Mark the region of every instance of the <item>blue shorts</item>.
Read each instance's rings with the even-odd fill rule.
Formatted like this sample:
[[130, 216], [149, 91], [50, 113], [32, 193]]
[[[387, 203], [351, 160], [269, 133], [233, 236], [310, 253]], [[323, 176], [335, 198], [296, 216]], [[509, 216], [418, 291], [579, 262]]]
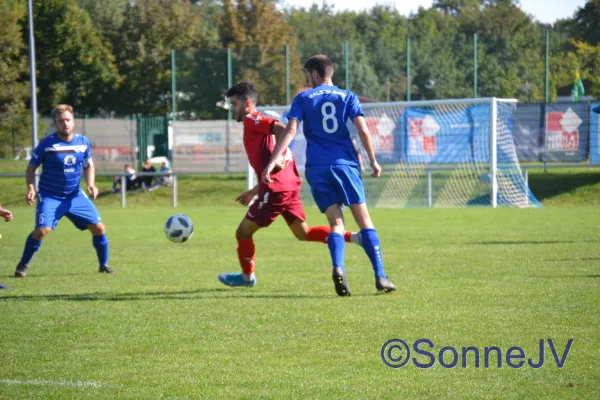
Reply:
[[63, 199], [41, 194], [38, 197], [38, 201], [36, 211], [36, 228], [45, 227], [49, 227], [55, 229], [60, 219], [65, 215], [78, 229], [83, 230], [87, 229], [87, 225], [101, 223], [101, 219], [95, 206], [89, 198], [80, 189], [76, 194], [68, 198]]
[[366, 202], [364, 188], [362, 180], [358, 166], [339, 164], [337, 165], [307, 165], [305, 169], [306, 178], [311, 188], [311, 192], [315, 201], [321, 212], [325, 212], [328, 207], [334, 204], [342, 203], [347, 206], [355, 204], [362, 204]]

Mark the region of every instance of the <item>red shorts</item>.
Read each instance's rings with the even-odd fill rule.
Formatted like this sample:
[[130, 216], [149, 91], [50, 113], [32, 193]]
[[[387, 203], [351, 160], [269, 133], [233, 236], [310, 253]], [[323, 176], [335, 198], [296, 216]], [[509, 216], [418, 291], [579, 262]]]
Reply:
[[303, 222], [306, 220], [305, 214], [302, 205], [299, 191], [286, 191], [284, 192], [267, 192], [259, 196], [249, 209], [246, 216], [247, 219], [254, 222], [261, 227], [267, 227], [280, 215], [282, 215], [289, 226], [297, 219]]

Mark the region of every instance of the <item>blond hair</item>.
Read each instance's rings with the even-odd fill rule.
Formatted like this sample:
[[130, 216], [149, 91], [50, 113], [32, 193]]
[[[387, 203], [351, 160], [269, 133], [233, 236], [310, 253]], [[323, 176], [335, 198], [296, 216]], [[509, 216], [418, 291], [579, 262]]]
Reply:
[[66, 112], [70, 112], [72, 116], [74, 116], [74, 112], [72, 107], [70, 105], [64, 104], [59, 104], [53, 109], [51, 114], [53, 122], [57, 118], [55, 117], [61, 114]]

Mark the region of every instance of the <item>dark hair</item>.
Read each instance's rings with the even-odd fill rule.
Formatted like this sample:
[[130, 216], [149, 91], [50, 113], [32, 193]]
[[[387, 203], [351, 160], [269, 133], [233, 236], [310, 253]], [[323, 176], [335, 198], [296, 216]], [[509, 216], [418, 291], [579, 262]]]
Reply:
[[329, 78], [333, 75], [334, 69], [333, 64], [329, 57], [325, 55], [316, 55], [308, 59], [309, 60], [304, 64], [304, 68], [309, 74], [313, 71], [317, 72], [321, 78]]
[[256, 87], [252, 84], [248, 82], [239, 82], [234, 85], [228, 89], [227, 93], [227, 97], [231, 98], [235, 96], [240, 98], [244, 100], [249, 99], [255, 104], [257, 104], [258, 98], [258, 92]]

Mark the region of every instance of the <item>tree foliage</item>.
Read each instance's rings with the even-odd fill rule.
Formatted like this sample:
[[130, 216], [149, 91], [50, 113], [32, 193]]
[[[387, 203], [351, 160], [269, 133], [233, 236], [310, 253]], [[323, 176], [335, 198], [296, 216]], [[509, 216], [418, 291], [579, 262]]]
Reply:
[[584, 42], [594, 45], [600, 44], [600, 0], [588, 0], [584, 6], [579, 8], [572, 19], [567, 22], [567, 26], [572, 38]]
[[[227, 89], [227, 49], [231, 49], [233, 81], [250, 80], [259, 88], [261, 104], [286, 103], [285, 45], [290, 45], [291, 96], [306, 84], [301, 67], [307, 58], [316, 54], [329, 54], [335, 65], [334, 83], [376, 100], [405, 100], [407, 91], [407, 39], [411, 38], [411, 98], [422, 99], [472, 97], [474, 86], [474, 34], [478, 35], [478, 96], [516, 97], [522, 101], [543, 101], [545, 77], [544, 48], [546, 30], [550, 30], [551, 49], [550, 99], [571, 86], [575, 70], [579, 70], [588, 94], [599, 96], [600, 40], [600, 0], [590, 0], [573, 14], [551, 25], [539, 23], [521, 9], [518, 0], [434, 0], [432, 6], [405, 17], [389, 6], [377, 6], [367, 11], [337, 11], [325, 2], [306, 8], [285, 8], [284, 2], [261, 0], [45, 0], [34, 2], [39, 111], [46, 115], [56, 103], [71, 103], [80, 113], [161, 114], [170, 112], [172, 97], [176, 94], [179, 116], [194, 118], [224, 118], [226, 112], [216, 106]], [[4, 143], [9, 131], [16, 139], [27, 124], [28, 86], [26, 2], [20, 0], [0, 0], [3, 22], [0, 27], [0, 134]], [[171, 49], [177, 52], [177, 94], [171, 93]], [[349, 47], [347, 67], [345, 49], [346, 41]]]
[[0, 0], [0, 11], [3, 17], [0, 27], [0, 156], [12, 156], [13, 149], [23, 144], [29, 134], [30, 127], [29, 116], [26, 110], [30, 87], [25, 79], [28, 72], [28, 66], [25, 54], [25, 46], [23, 42], [21, 32], [22, 28], [18, 21], [23, 19], [26, 10], [22, 6], [17, 6], [6, 0]]
[[[78, 112], [85, 113], [94, 112], [106, 106], [117, 87], [120, 79], [110, 47], [103, 39], [102, 35], [95, 29], [88, 13], [81, 9], [74, 0], [45, 0], [41, 2], [34, 2], [33, 12], [35, 32], [37, 67], [38, 102], [40, 113], [47, 114], [58, 103], [73, 104]], [[27, 21], [23, 17], [22, 22], [25, 43], [28, 34]]]
[[[296, 51], [296, 43], [291, 26], [287, 23], [283, 15], [277, 11], [273, 2], [266, 0], [223, 0], [224, 12], [221, 16], [219, 26], [221, 45], [225, 48], [231, 48], [234, 63], [238, 66], [235, 76], [235, 80], [244, 80], [253, 82], [258, 89], [262, 104], [285, 104], [286, 65], [285, 60], [285, 48], [287, 44], [290, 49], [290, 66], [297, 66], [301, 63], [300, 58]], [[303, 77], [300, 70], [296, 67], [291, 72], [291, 83], [292, 89], [297, 88], [303, 83]]]

